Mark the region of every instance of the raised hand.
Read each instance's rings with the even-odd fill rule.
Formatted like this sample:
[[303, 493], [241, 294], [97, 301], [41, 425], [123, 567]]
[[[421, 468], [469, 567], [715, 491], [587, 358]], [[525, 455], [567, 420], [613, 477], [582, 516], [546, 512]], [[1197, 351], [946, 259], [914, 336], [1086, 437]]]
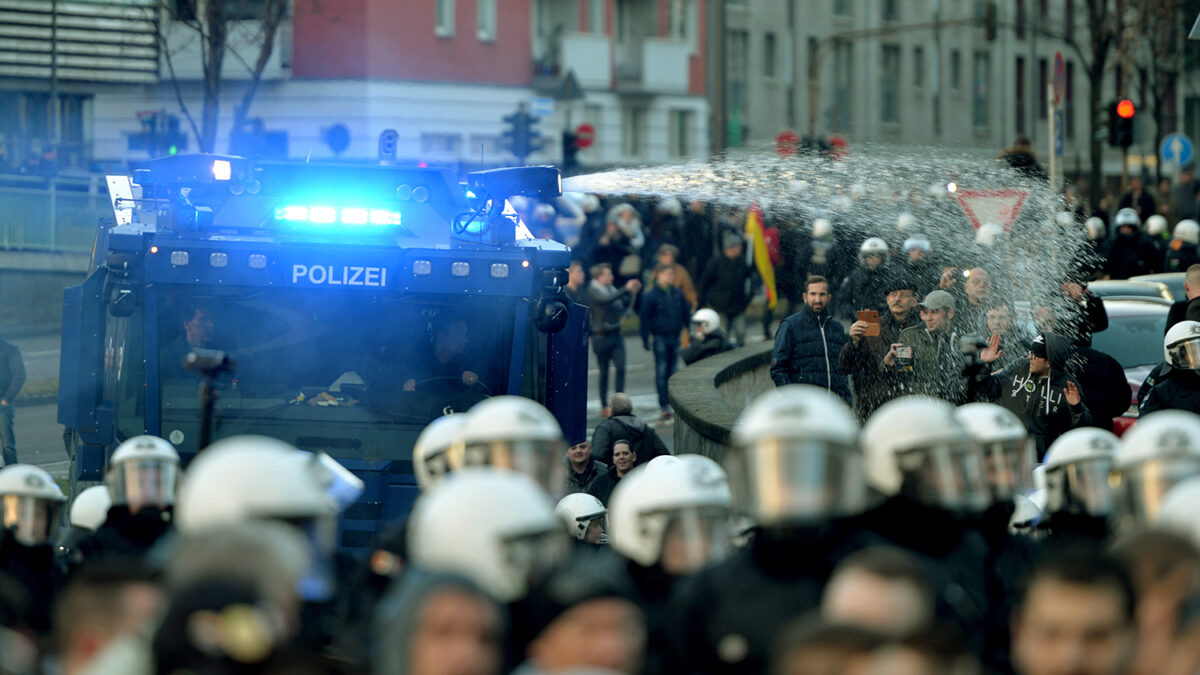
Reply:
[[980, 360], [986, 363], [991, 363], [999, 359], [1003, 352], [999, 347], [999, 343], [1000, 339], [998, 334], [993, 334], [987, 341], [988, 346], [980, 351]]

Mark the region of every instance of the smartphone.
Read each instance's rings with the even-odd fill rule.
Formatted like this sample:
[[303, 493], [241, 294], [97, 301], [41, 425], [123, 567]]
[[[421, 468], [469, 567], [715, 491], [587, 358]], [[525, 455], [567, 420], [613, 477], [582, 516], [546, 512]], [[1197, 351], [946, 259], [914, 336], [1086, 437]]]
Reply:
[[870, 324], [866, 329], [864, 336], [880, 336], [880, 328], [878, 312], [874, 310], [863, 310], [857, 312], [857, 320]]
[[896, 355], [898, 359], [911, 360], [913, 356], [913, 346], [900, 346], [896, 348]]

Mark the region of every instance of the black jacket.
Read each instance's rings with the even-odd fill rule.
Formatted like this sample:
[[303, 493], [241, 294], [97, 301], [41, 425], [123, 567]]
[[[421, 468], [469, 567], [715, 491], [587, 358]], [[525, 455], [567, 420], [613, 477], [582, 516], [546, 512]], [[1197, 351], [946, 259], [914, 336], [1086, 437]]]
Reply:
[[771, 377], [776, 386], [791, 384], [808, 384], [823, 387], [843, 398], [849, 405], [852, 401], [846, 375], [836, 367], [838, 356], [847, 342], [847, 336], [840, 323], [832, 319], [828, 311], [818, 314], [814, 313], [805, 305], [799, 311], [785, 319], [776, 332], [775, 345], [770, 368]]
[[656, 284], [643, 295], [640, 316], [640, 329], [643, 342], [648, 341], [650, 335], [677, 336], [687, 327], [690, 314], [690, 306], [679, 288], [672, 286], [664, 290]]
[[1127, 237], [1119, 235], [1112, 241], [1106, 254], [1105, 272], [1111, 279], [1126, 279], [1133, 276], [1156, 273], [1161, 271], [1161, 259], [1156, 248], [1147, 236], [1136, 232], [1131, 236]]
[[27, 595], [30, 602], [28, 619], [30, 627], [37, 633], [43, 635], [48, 634], [51, 628], [51, 614], [57, 594], [65, 582], [65, 574], [55, 557], [53, 546], [47, 545], [26, 546], [16, 541], [15, 536], [7, 530], [0, 530], [0, 575], [7, 575], [17, 582]]
[[1164, 335], [1171, 327], [1180, 322], [1186, 320], [1195, 320], [1200, 319], [1200, 296], [1191, 300], [1181, 300], [1174, 303], [1170, 307], [1164, 331]]
[[140, 509], [136, 515], [131, 513], [127, 506], [120, 505], [111, 507], [103, 524], [90, 536], [82, 540], [75, 549], [84, 563], [94, 560], [114, 556], [124, 558], [143, 558], [154, 545], [171, 530], [172, 512], [150, 507]]
[[1087, 406], [1092, 415], [1091, 423], [1086, 425], [1113, 431], [1113, 418], [1118, 417], [1126, 412], [1130, 405], [1132, 393], [1123, 368], [1117, 360], [1110, 355], [1090, 347], [1082, 347], [1078, 351], [1082, 366], [1079, 372], [1075, 374], [1082, 392], [1087, 396]]
[[610, 498], [614, 489], [621, 478], [617, 474], [617, 466], [610, 466], [607, 471], [599, 474], [590, 482], [585, 491], [596, 498], [607, 507]]
[[[1070, 345], [1064, 338], [1048, 332], [1046, 338], [1049, 366], [1049, 374], [1040, 378], [1029, 373], [1029, 361], [1017, 363], [995, 375], [980, 375], [976, 385], [978, 393], [986, 400], [994, 400], [1019, 416], [1036, 444], [1039, 462], [1043, 458], [1047, 449], [1060, 435], [1072, 429], [1092, 425], [1092, 415], [1088, 408], [1083, 386], [1068, 373], [1067, 365], [1070, 358]], [[1077, 406], [1069, 406], [1064, 391], [1069, 381], [1074, 381], [1082, 399]]]
[[710, 356], [729, 350], [730, 346], [727, 338], [722, 330], [718, 329], [705, 336], [703, 340], [698, 340], [693, 337], [691, 344], [680, 351], [680, 355], [686, 366]]
[[1185, 272], [1193, 264], [1200, 263], [1200, 247], [1175, 239], [1168, 244], [1164, 256], [1164, 272]]
[[847, 276], [837, 294], [834, 306], [839, 317], [853, 321], [858, 310], [881, 310], [886, 302], [885, 289], [894, 274], [887, 265], [881, 264], [872, 271], [860, 266]]
[[1145, 415], [1159, 410], [1174, 409], [1186, 410], [1195, 413], [1200, 413], [1200, 375], [1192, 371], [1173, 368], [1163, 363], [1149, 374], [1139, 391], [1139, 415]]
[[593, 433], [591, 455], [607, 465], [612, 466], [613, 444], [619, 440], [629, 441], [632, 449], [637, 456], [637, 464], [643, 464], [660, 455], [670, 454], [665, 444], [653, 429], [642, 420], [631, 415], [621, 415], [611, 417], [600, 422]]
[[701, 304], [711, 307], [721, 314], [731, 317], [739, 316], [744, 312], [750, 301], [750, 286], [751, 270], [742, 257], [731, 259], [722, 254], [709, 260], [701, 276], [698, 290]]
[[0, 399], [4, 400], [11, 404], [15, 399], [25, 382], [26, 374], [21, 354], [17, 346], [0, 338]]

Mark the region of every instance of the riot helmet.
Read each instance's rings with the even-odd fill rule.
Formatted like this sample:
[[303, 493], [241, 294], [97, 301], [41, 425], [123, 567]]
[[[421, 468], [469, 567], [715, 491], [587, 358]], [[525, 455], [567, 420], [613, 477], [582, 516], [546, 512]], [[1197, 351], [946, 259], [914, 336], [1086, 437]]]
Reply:
[[[605, 516], [607, 509], [596, 497], [586, 493], [574, 493], [563, 497], [555, 507], [555, 513], [567, 528], [568, 534], [580, 541], [586, 541], [590, 533], [597, 540], [589, 543], [607, 543]], [[594, 533], [598, 529], [598, 534]]]
[[109, 461], [105, 479], [113, 504], [127, 506], [132, 513], [145, 506], [150, 506], [165, 509], [174, 505], [180, 470], [179, 456], [173, 445], [161, 438], [150, 435], [139, 435], [123, 441], [116, 449]]
[[1152, 237], [1160, 237], [1167, 229], [1168, 224], [1166, 218], [1159, 214], [1155, 214], [1146, 219], [1146, 233]]
[[565, 440], [557, 420], [545, 407], [533, 400], [518, 396], [496, 396], [478, 403], [467, 412], [468, 417], [451, 446], [449, 457], [450, 470], [456, 471], [466, 467], [489, 466], [516, 471], [530, 476], [550, 495], [560, 495], [565, 482], [563, 458], [566, 450]]
[[1114, 457], [1120, 445], [1120, 440], [1112, 433], [1098, 428], [1082, 427], [1066, 432], [1053, 442], [1047, 452], [1044, 465], [1045, 499], [1045, 511], [1049, 514], [1062, 513], [1104, 518], [1112, 514], [1113, 500], [1109, 477]]
[[1195, 245], [1200, 243], [1200, 223], [1191, 219], [1186, 219], [1180, 221], [1175, 228], [1173, 236], [1174, 238], [1186, 243]]
[[1094, 242], [1101, 242], [1106, 236], [1106, 229], [1104, 221], [1101, 218], [1093, 216], [1088, 218], [1085, 222], [1085, 228], [1089, 239]]
[[869, 256], [876, 256], [880, 258], [882, 264], [886, 264], [888, 260], [889, 250], [887, 243], [882, 238], [876, 237], [870, 237], [863, 241], [858, 252], [858, 259], [860, 264], [865, 264], [865, 259]]
[[1165, 361], [1173, 368], [1183, 370], [1200, 371], [1200, 322], [1186, 320], [1177, 323], [1168, 330], [1164, 339], [1164, 349]]
[[449, 451], [455, 439], [463, 429], [468, 418], [466, 414], [459, 413], [446, 415], [436, 418], [425, 427], [417, 438], [413, 448], [413, 463], [415, 476], [421, 489], [426, 490], [437, 484], [450, 471], [449, 460]]
[[967, 404], [957, 408], [955, 414], [957, 418], [979, 445], [983, 452], [987, 480], [994, 502], [1009, 501], [1013, 496], [1026, 494], [1033, 490], [1033, 468], [1036, 463], [1036, 448], [1019, 418], [1007, 408], [993, 403], [980, 402]]
[[1145, 416], [1124, 436], [1123, 441], [1114, 458], [1112, 476], [1118, 527], [1123, 528], [1150, 522], [1156, 517], [1166, 493], [1170, 488], [1188, 478], [1200, 474], [1200, 415], [1180, 410], [1162, 410]]
[[37, 546], [50, 543], [57, 529], [61, 511], [66, 500], [61, 490], [50, 475], [41, 468], [25, 464], [12, 464], [0, 469], [0, 527], [9, 532], [18, 543], [27, 546]]

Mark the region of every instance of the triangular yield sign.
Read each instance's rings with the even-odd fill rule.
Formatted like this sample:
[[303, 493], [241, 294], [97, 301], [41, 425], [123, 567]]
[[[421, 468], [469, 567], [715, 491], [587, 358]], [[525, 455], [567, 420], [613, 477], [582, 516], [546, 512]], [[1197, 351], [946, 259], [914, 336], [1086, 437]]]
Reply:
[[975, 229], [979, 229], [982, 224], [991, 223], [1002, 226], [1006, 233], [1010, 231], [1028, 195], [1028, 190], [1018, 189], [960, 190], [955, 193], [957, 200]]

